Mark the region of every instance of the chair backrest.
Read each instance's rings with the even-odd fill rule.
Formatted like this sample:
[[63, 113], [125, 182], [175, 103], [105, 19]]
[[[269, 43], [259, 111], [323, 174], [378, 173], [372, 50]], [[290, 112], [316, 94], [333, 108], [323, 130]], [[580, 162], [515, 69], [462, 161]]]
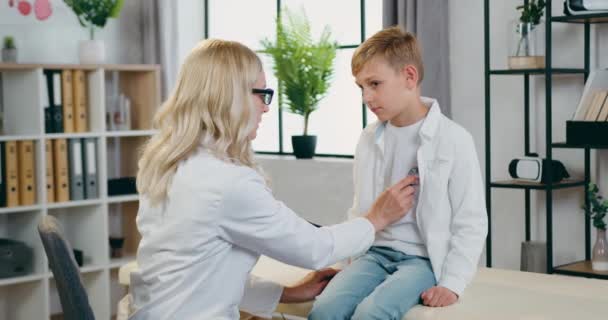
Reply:
[[44, 216], [38, 225], [38, 229], [49, 263], [51, 270], [53, 273], [60, 299], [60, 301], [63, 311], [63, 319], [68, 320], [94, 320], [94, 315], [88, 299], [86, 291], [82, 283], [77, 265], [75, 261], [71, 247], [64, 237], [61, 227], [57, 221], [53, 216]]

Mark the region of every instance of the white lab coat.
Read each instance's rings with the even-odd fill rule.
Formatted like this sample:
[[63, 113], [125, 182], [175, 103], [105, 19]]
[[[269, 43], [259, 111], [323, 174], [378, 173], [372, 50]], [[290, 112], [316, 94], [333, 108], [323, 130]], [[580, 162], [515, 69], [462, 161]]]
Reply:
[[[419, 132], [421, 144], [417, 153], [420, 182], [420, 192], [416, 211], [418, 228], [426, 246], [435, 276], [439, 285], [447, 288], [460, 295], [474, 276], [487, 233], [487, 214], [485, 205], [484, 190], [477, 155], [472, 137], [466, 130], [443, 115], [436, 100], [422, 97], [422, 101], [430, 108]], [[384, 132], [386, 123], [377, 122], [367, 126], [361, 135], [356, 151], [354, 170], [355, 195], [352, 207], [349, 212], [349, 217], [357, 217], [367, 211], [385, 187], [384, 148]]]
[[145, 197], [141, 198], [137, 222], [142, 237], [137, 258], [139, 269], [131, 274], [131, 310], [136, 310], [130, 319], [238, 319], [240, 309], [261, 317], [269, 317], [279, 301], [283, 288], [277, 284], [250, 277], [249, 273], [261, 254], [298, 267], [318, 269], [367, 250], [374, 240], [374, 227], [367, 219], [361, 218], [331, 227], [317, 228], [299, 217], [282, 203], [274, 198], [261, 175], [253, 169], [221, 161], [201, 147], [178, 167], [168, 193], [168, 199], [158, 206], [152, 207]]

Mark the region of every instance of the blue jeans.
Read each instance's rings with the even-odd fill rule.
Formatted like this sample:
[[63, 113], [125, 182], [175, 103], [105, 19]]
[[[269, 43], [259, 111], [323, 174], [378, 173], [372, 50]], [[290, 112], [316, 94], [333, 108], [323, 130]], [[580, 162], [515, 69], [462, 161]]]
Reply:
[[408, 310], [420, 302], [420, 295], [425, 291], [435, 285], [436, 281], [430, 262], [427, 258], [408, 255], [386, 247], [372, 247], [367, 253], [356, 260], [350, 265], [334, 277], [322, 293], [318, 296], [308, 317], [309, 320], [354, 319], [364, 319], [401, 320]]

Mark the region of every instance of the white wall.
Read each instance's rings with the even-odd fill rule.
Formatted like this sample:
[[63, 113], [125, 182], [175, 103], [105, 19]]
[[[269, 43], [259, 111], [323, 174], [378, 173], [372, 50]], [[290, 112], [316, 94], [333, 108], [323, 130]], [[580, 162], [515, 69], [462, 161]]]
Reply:
[[[33, 17], [33, 13], [26, 17], [21, 16], [15, 8], [8, 8], [8, 1], [1, 1], [0, 6], [0, 39], [7, 35], [14, 36], [19, 54], [19, 62], [30, 63], [78, 63], [78, 40], [85, 40], [89, 37], [88, 32], [85, 28], [81, 27], [71, 9], [62, 1], [52, 1], [53, 14], [46, 20], [42, 22], [38, 21]], [[124, 2], [124, 6], [118, 19], [110, 19], [104, 29], [96, 31], [95, 38], [104, 40], [106, 49], [106, 62], [111, 63], [138, 63], [142, 62], [141, 43], [141, 0], [130, 0]]]
[[352, 174], [352, 159], [338, 159], [320, 158], [312, 160], [296, 160], [292, 157], [258, 156], [259, 161], [271, 181], [271, 186], [275, 197], [283, 201], [300, 216], [315, 223], [325, 225], [333, 224], [345, 221], [347, 211], [352, 204], [353, 185]]
[[[483, 0], [460, 0], [457, 5], [451, 1], [450, 19], [452, 110], [454, 120], [465, 126], [474, 135], [481, 164], [485, 167], [484, 114], [484, 68]], [[523, 76], [493, 76], [491, 90], [492, 116], [492, 179], [508, 178], [507, 165], [512, 158], [523, 155], [524, 147]], [[496, 189], [492, 192], [493, 202], [493, 253], [495, 266], [518, 269], [520, 240], [524, 240], [524, 192], [517, 190]], [[554, 192], [554, 208], [553, 223], [555, 264], [561, 264], [584, 258], [584, 217], [580, 206], [583, 201], [582, 188]], [[570, 119], [582, 92], [582, 76], [559, 76], [553, 78], [552, 114], [553, 141], [565, 141], [565, 121]], [[507, 31], [509, 20], [517, 18], [515, 8], [521, 1], [510, 0], [506, 1], [491, 1], [490, 21], [491, 62], [492, 68], [505, 68], [507, 52]], [[563, 67], [583, 67], [583, 26], [557, 23], [553, 29], [553, 65]], [[532, 119], [532, 149], [543, 155], [545, 150], [544, 77], [535, 76], [531, 82], [533, 86]], [[538, 192], [533, 197], [532, 211], [533, 221], [532, 238], [545, 239], [545, 192]], [[564, 163], [572, 176], [583, 176], [583, 150], [564, 150], [554, 149], [553, 156]], [[606, 66], [607, 61], [597, 53], [606, 52], [606, 27], [592, 27], [592, 43], [603, 43], [599, 51], [592, 45], [592, 67]], [[602, 179], [604, 191], [608, 188], [606, 173], [606, 156], [597, 156], [592, 151], [592, 180]], [[561, 15], [561, 1], [553, 1], [553, 15]]]

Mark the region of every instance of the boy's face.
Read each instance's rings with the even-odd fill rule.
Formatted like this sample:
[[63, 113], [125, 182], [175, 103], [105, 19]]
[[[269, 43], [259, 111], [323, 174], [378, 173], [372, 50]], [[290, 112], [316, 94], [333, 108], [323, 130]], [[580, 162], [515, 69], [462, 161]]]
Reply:
[[418, 93], [418, 88], [417, 84], [418, 76], [416, 68], [411, 65], [404, 66], [401, 71], [397, 71], [391, 67], [383, 57], [374, 57], [364, 65], [360, 72], [355, 77], [356, 84], [361, 88], [363, 100], [369, 109], [377, 116], [380, 121], [390, 121], [398, 117], [407, 111], [409, 106], [415, 103]]

